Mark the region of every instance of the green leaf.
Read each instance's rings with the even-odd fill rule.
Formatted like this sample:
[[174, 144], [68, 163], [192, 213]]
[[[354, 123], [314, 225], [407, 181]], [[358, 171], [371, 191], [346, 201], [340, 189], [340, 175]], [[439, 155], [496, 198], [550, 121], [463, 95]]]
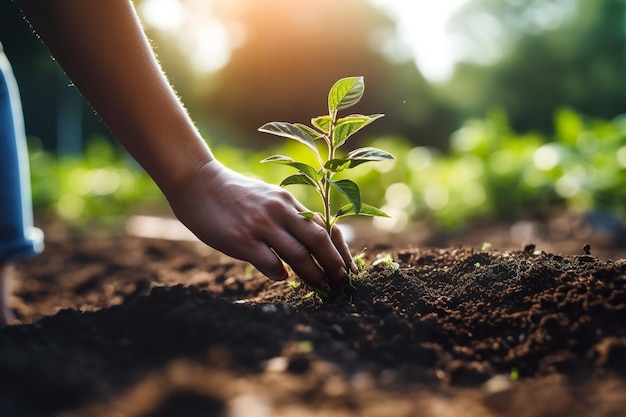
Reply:
[[354, 207], [357, 213], [359, 212], [361, 207], [361, 203], [360, 190], [357, 184], [351, 180], [345, 179], [341, 179], [343, 180], [333, 181], [331, 179], [330, 183], [340, 192], [345, 195], [350, 202]]
[[310, 211], [305, 211], [303, 212], [298, 212], [298, 214], [307, 219], [310, 219], [314, 217], [315, 215], [315, 213]]
[[299, 128], [305, 132], [314, 140], [315, 140], [319, 139], [323, 137], [323, 134], [302, 123], [296, 123], [293, 125]]
[[371, 116], [353, 115], [339, 119], [334, 130], [333, 143], [335, 147], [341, 146], [347, 139], [349, 137], [364, 127], [376, 120], [384, 116], [383, 114], [376, 114]]
[[314, 141], [316, 138], [310, 134], [309, 130], [305, 130], [294, 124], [286, 122], [271, 122], [264, 125], [258, 129], [261, 132], [273, 134], [277, 136], [283, 137], [296, 140], [311, 148], [319, 157], [319, 152]]
[[380, 265], [394, 271], [399, 269], [399, 263], [395, 262], [391, 256], [391, 255], [388, 254], [384, 256], [379, 258], [373, 262], [372, 261], [372, 266], [375, 266]]
[[374, 161], [391, 160], [395, 159], [391, 154], [385, 151], [376, 148], [370, 147], [365, 147], [356, 149], [348, 153], [346, 159], [350, 161], [350, 164], [348, 168], [352, 168], [366, 162]]
[[307, 185], [317, 189], [317, 185], [312, 179], [305, 175], [301, 173], [297, 173], [289, 176], [284, 179], [280, 184], [281, 188], [288, 185]]
[[347, 160], [349, 159], [343, 159], [338, 158], [327, 161], [324, 166], [324, 167], [329, 170], [333, 172], [339, 172], [344, 170], [350, 168], [351, 161]]
[[341, 217], [353, 215], [358, 215], [380, 217], [385, 217], [389, 218], [390, 216], [381, 210], [373, 206], [362, 203], [358, 214], [355, 209], [353, 204], [349, 204], [345, 205], [338, 210], [336, 217]]
[[286, 165], [296, 168], [299, 172], [305, 175], [314, 181], [320, 180], [322, 174], [313, 167], [307, 164], [295, 161], [291, 158], [286, 156], [280, 155], [273, 155], [262, 160], [261, 163], [275, 163], [279, 164]]
[[337, 119], [336, 124], [340, 124], [346, 122], [368, 121], [370, 123], [382, 117], [384, 117], [384, 114], [363, 115], [361, 114], [353, 114], [348, 116]]
[[312, 125], [316, 127], [327, 134], [328, 134], [330, 130], [330, 126], [332, 122], [332, 117], [327, 115], [323, 115], [325, 116], [319, 116], [315, 118], [311, 119], [311, 121]]
[[338, 158], [327, 161], [324, 166], [325, 168], [334, 172], [338, 172], [347, 169], [353, 168], [363, 163], [372, 161], [391, 160], [396, 159], [390, 154], [377, 148], [368, 147], [364, 148], [360, 148], [350, 152], [346, 158]]
[[337, 111], [347, 108], [359, 102], [364, 93], [365, 86], [364, 85], [364, 78], [362, 77], [349, 77], [338, 80], [331, 88], [328, 98], [329, 113], [332, 114]]

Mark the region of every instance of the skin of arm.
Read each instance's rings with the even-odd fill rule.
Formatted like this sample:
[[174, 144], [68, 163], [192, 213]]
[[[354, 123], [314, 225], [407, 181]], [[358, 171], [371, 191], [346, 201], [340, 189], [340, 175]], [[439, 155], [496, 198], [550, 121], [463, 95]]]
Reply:
[[288, 276], [281, 259], [285, 261], [304, 282], [315, 287], [326, 288], [326, 277], [337, 280], [346, 277], [346, 268], [355, 269], [349, 249], [337, 228], [329, 238], [319, 219], [310, 222], [296, 213], [305, 209], [291, 194], [279, 187], [243, 176], [225, 167], [215, 159], [171, 87], [156, 59], [130, 0], [17, 0], [27, 19], [81, 93], [108, 126], [112, 133], [149, 174], [164, 193], [177, 217], [203, 242], [226, 254], [249, 262], [271, 279], [280, 280]]

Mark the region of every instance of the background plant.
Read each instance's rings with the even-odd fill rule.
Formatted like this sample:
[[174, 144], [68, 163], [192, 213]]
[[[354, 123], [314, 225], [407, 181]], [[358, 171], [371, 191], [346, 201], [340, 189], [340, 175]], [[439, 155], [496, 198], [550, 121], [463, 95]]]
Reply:
[[119, 146], [115, 146], [104, 137], [92, 137], [87, 144], [83, 155], [58, 157], [44, 150], [40, 142], [32, 138], [29, 142], [29, 148], [33, 202], [34, 206], [39, 212], [44, 211], [71, 223], [82, 223], [94, 220], [112, 225], [124, 220], [131, 214], [144, 209], [162, 212], [165, 201], [159, 189], [145, 172], [124, 153]]
[[[379, 114], [369, 115], [353, 114], [338, 119], [338, 112], [353, 106], [361, 100], [365, 87], [363, 77], [347, 77], [339, 80], [332, 86], [328, 95], [328, 114], [316, 117], [311, 120], [312, 128], [301, 123], [271, 122], [260, 127], [259, 131], [298, 141], [312, 150], [318, 163], [319, 168], [283, 155], [276, 155], [265, 158], [260, 162], [284, 164], [294, 168], [298, 171], [282, 180], [281, 186], [300, 184], [314, 188], [321, 198], [323, 209], [322, 217], [329, 235], [338, 218], [351, 215], [359, 215], [389, 217], [386, 213], [375, 207], [362, 203], [360, 188], [355, 182], [349, 179], [334, 179], [335, 174], [371, 161], [394, 160], [393, 156], [387, 152], [373, 147], [358, 148], [350, 152], [344, 157], [338, 156], [337, 151], [356, 132], [383, 116]], [[350, 203], [339, 208], [336, 213], [332, 215], [331, 194], [332, 188], [345, 196]], [[326, 146], [326, 155], [320, 152], [316, 141], [322, 141]], [[312, 218], [314, 213], [309, 211], [299, 213], [307, 218]]]

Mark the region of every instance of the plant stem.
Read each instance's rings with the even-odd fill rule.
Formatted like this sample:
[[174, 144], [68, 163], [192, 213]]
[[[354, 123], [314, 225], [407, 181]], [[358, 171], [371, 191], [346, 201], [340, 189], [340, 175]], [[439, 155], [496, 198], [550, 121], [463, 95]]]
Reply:
[[[330, 169], [325, 169], [324, 193], [323, 200], [325, 213], [324, 218], [326, 229], [330, 236], [332, 233], [332, 228], [333, 224], [331, 216], [331, 182], [333, 173]], [[334, 133], [335, 124], [337, 113], [337, 111], [331, 111], [331, 117], [332, 119], [329, 127], [328, 140], [328, 151], [327, 160], [329, 161], [335, 158]]]
[[325, 183], [325, 197], [324, 205], [325, 215], [324, 213], [325, 221], [325, 226], [327, 231], [329, 235], [331, 235], [332, 227], [330, 209], [330, 183], [328, 177]]

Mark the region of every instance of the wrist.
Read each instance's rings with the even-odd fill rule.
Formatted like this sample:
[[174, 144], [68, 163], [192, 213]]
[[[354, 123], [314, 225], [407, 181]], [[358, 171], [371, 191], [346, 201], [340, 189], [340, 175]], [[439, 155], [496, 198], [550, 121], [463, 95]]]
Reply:
[[201, 143], [193, 144], [185, 143], [188, 141], [181, 141], [180, 145], [172, 148], [167, 151], [161, 151], [160, 156], [151, 161], [156, 166], [152, 167], [145, 167], [147, 171], [166, 197], [176, 193], [186, 188], [189, 184], [194, 182], [200, 174], [208, 165], [218, 164], [208, 147], [201, 138], [197, 140]]

